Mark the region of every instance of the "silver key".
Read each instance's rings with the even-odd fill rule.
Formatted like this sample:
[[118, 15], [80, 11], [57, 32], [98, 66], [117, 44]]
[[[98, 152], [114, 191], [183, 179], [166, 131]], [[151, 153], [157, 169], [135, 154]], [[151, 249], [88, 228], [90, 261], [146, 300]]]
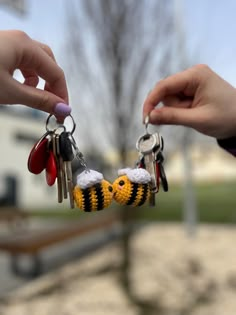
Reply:
[[62, 180], [62, 176], [61, 172], [60, 163], [59, 159], [60, 153], [58, 149], [58, 138], [57, 140], [58, 135], [54, 132], [52, 136], [52, 147], [54, 156], [56, 161], [57, 173], [57, 183], [58, 199], [58, 203], [62, 203], [63, 199], [63, 193]]
[[64, 163], [61, 155], [60, 148], [60, 136], [58, 133], [56, 136], [56, 147], [58, 163], [58, 170], [60, 179], [58, 180], [61, 182], [61, 186], [62, 194], [64, 199], [67, 199], [68, 192], [67, 187], [67, 183], [66, 172], [64, 167]]
[[161, 151], [163, 145], [161, 136], [157, 132], [153, 134], [151, 134], [147, 133], [139, 138], [136, 144], [136, 147], [140, 154], [140, 156], [144, 163], [145, 169], [150, 173], [151, 179], [151, 191], [150, 204], [151, 206], [155, 206], [155, 195], [159, 190], [159, 178], [157, 178], [157, 171], [156, 167], [157, 167], [156, 157]]
[[136, 143], [136, 147], [139, 152], [143, 158], [144, 160], [145, 167], [150, 174], [151, 176], [151, 184], [152, 192], [154, 193], [158, 192], [158, 188], [156, 174], [156, 162], [155, 157], [158, 152], [160, 152], [161, 148], [160, 143], [160, 138], [159, 133], [155, 133], [153, 134], [146, 134], [140, 137]]

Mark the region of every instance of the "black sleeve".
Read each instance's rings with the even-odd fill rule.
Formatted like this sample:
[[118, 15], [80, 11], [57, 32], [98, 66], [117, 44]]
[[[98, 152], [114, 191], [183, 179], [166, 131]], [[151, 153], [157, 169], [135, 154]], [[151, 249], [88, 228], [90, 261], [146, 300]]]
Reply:
[[217, 142], [220, 147], [227, 151], [231, 154], [236, 157], [236, 137], [230, 137], [232, 138], [222, 139], [217, 139]]

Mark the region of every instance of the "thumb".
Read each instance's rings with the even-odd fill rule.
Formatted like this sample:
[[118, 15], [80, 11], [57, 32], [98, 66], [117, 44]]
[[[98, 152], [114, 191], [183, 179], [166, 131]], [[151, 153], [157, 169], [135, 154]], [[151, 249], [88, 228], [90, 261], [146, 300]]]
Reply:
[[160, 108], [157, 108], [151, 111], [149, 118], [150, 123], [154, 124], [158, 124], [163, 125], [161, 124], [174, 125], [181, 125], [190, 127], [194, 127], [197, 123], [199, 119], [198, 111], [194, 111], [196, 110], [192, 108], [180, 108], [168, 107], [164, 106]]

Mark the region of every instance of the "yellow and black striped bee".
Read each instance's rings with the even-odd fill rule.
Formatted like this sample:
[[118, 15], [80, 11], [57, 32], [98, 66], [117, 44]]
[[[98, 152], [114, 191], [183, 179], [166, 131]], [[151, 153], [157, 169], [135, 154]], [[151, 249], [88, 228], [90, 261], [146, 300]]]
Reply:
[[75, 202], [78, 208], [86, 212], [97, 211], [101, 210], [109, 206], [113, 199], [113, 188], [111, 184], [107, 181], [103, 179], [103, 175], [100, 173], [93, 170], [86, 170], [77, 176], [77, 184], [74, 189], [74, 196]]
[[113, 197], [119, 204], [126, 205], [139, 206], [143, 205], [146, 201], [150, 199], [151, 190], [150, 187], [151, 177], [149, 173], [145, 169], [141, 168], [134, 169], [123, 169], [118, 172], [119, 177], [113, 182], [113, 189], [114, 193]]

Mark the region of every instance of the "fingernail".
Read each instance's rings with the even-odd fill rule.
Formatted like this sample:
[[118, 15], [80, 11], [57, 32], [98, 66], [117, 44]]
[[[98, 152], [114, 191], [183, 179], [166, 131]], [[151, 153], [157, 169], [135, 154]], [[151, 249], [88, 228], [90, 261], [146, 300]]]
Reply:
[[64, 103], [57, 103], [54, 108], [54, 113], [55, 115], [64, 117], [68, 116], [71, 112], [71, 107], [68, 105]]

